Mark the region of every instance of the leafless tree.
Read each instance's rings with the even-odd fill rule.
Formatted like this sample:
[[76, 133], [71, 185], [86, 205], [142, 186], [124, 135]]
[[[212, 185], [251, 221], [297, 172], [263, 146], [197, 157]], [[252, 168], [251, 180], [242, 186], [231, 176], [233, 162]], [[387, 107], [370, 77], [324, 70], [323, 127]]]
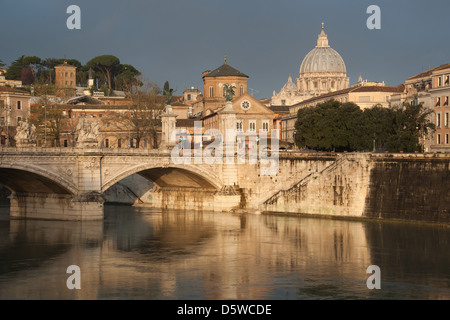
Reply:
[[156, 148], [157, 136], [157, 131], [160, 122], [159, 117], [164, 108], [164, 97], [159, 94], [161, 89], [154, 83], [147, 81], [140, 87], [133, 86], [133, 92], [127, 92], [132, 101], [130, 105], [127, 106], [126, 110], [120, 111], [110, 111], [107, 116], [108, 121], [114, 122], [116, 126], [120, 128], [122, 132], [129, 132], [131, 138], [136, 140], [136, 147], [139, 148], [143, 139], [147, 138], [150, 143]]

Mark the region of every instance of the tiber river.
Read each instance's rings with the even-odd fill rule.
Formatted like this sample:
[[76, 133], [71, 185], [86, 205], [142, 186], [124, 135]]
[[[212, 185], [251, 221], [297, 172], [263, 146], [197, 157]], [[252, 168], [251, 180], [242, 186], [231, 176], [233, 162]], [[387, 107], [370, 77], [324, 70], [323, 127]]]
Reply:
[[[180, 212], [162, 212], [154, 209], [107, 205], [105, 209], [105, 220], [93, 222], [73, 222], [26, 220], [10, 220], [7, 206], [0, 207], [0, 299], [188, 299], [192, 300], [233, 299], [284, 300], [307, 299], [450, 299], [450, 228], [410, 223], [345, 221], [294, 216]], [[65, 284], [69, 276], [66, 272], [69, 265], [79, 265], [81, 290], [69, 290]], [[381, 289], [368, 289], [367, 280], [371, 275], [366, 272], [369, 265], [379, 265]]]

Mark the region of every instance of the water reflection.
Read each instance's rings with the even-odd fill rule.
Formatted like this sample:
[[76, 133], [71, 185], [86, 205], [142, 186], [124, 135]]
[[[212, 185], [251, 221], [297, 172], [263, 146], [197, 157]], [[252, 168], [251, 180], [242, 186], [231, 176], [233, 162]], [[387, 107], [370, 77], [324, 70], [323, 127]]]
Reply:
[[[5, 209], [0, 214], [0, 299], [265, 299], [341, 299], [392, 298], [421, 299], [436, 298], [449, 299], [450, 260], [449, 256], [450, 232], [444, 228], [405, 224], [369, 223], [287, 216], [217, 214], [205, 212], [162, 212], [152, 209], [121, 206], [106, 206], [105, 221], [95, 222], [68, 222], [25, 220], [10, 220]], [[366, 268], [373, 263], [379, 265], [382, 271], [382, 290], [368, 290], [366, 284]], [[66, 268], [73, 263], [81, 267], [81, 290], [68, 290], [66, 286]]]

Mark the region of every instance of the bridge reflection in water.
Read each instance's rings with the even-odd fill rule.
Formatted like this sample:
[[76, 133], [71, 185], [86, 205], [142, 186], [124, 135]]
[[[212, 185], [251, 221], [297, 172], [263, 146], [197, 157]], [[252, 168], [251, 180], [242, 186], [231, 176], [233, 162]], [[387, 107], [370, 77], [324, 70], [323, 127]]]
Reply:
[[[6, 206], [0, 214], [0, 299], [270, 299], [417, 299], [450, 299], [450, 229], [404, 223], [355, 222], [348, 221], [287, 216], [195, 212], [163, 212], [152, 209], [121, 206], [106, 206], [104, 221], [51, 221], [10, 219]], [[366, 268], [373, 264], [381, 267], [382, 290], [368, 290]], [[67, 267], [74, 264], [81, 267], [81, 290], [70, 290], [66, 288]]]

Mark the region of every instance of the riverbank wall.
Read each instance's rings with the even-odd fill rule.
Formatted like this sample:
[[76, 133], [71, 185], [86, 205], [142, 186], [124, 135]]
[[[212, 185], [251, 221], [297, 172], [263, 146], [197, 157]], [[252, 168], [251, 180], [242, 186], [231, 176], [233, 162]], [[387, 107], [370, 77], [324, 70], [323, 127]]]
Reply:
[[279, 190], [261, 202], [258, 209], [263, 212], [295, 213], [334, 217], [343, 217], [431, 222], [435, 223], [450, 224], [450, 155], [444, 154], [383, 154], [372, 153], [356, 154], [342, 154], [333, 162], [323, 169], [309, 174], [286, 189]]

